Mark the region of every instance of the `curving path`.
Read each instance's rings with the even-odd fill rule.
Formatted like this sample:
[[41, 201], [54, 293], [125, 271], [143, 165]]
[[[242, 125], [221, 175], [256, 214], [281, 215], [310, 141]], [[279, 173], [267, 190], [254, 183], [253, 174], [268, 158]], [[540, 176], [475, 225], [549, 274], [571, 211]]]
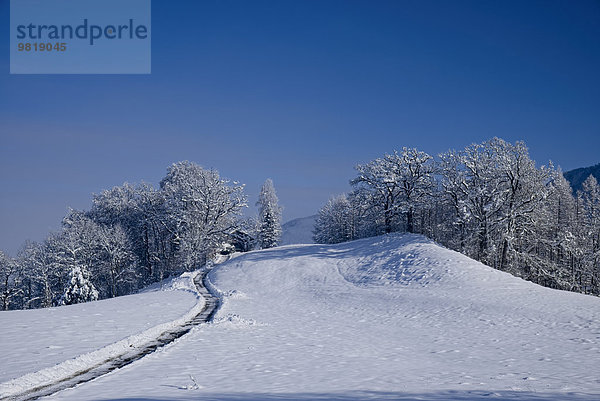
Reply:
[[188, 333], [194, 326], [211, 321], [220, 306], [220, 299], [209, 290], [207, 274], [211, 270], [202, 270], [195, 276], [193, 280], [198, 292], [204, 299], [204, 306], [200, 312], [184, 323], [163, 332], [156, 338], [119, 355], [103, 361], [87, 368], [80, 370], [74, 374], [51, 383], [33, 387], [23, 392], [6, 396], [0, 398], [1, 401], [19, 401], [34, 400], [83, 383], [90, 381], [138, 360]]

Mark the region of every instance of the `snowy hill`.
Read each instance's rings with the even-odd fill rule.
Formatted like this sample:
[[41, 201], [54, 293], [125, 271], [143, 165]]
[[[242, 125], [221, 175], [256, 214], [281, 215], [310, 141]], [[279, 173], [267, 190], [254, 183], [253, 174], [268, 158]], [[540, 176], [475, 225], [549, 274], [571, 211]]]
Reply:
[[[176, 342], [116, 372], [48, 398], [54, 400], [179, 400], [206, 399], [215, 400], [371, 400], [375, 399], [468, 400], [512, 399], [517, 400], [597, 400], [600, 394], [600, 298], [544, 288], [490, 268], [417, 235], [390, 235], [335, 245], [295, 245], [248, 253], [228, 261], [211, 272], [211, 279], [224, 301], [214, 323], [197, 327]], [[42, 325], [28, 329], [51, 345], [53, 338]], [[82, 341], [95, 333], [93, 325], [77, 327]], [[12, 338], [12, 344], [20, 344], [19, 338]]]
[[289, 221], [282, 225], [282, 230], [281, 245], [302, 244], [313, 244], [314, 242], [312, 238], [313, 234], [312, 232], [317, 217], [317, 215], [313, 215], [307, 217], [299, 218]]

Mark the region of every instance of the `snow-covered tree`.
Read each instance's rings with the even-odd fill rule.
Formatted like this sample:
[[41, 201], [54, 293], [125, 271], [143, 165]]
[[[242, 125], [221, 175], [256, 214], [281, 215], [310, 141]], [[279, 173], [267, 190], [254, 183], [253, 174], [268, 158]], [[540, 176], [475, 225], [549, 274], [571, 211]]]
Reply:
[[584, 254], [582, 261], [585, 277], [582, 284], [584, 292], [600, 293], [600, 190], [600, 186], [594, 176], [590, 175], [583, 183], [581, 191], [578, 192], [578, 202], [580, 205], [581, 234], [582, 244], [584, 248]]
[[76, 267], [82, 267], [90, 275], [90, 279], [98, 284], [102, 284], [103, 266], [100, 259], [99, 238], [100, 226], [91, 219], [84, 211], [71, 210], [63, 219], [61, 231], [53, 239], [53, 259], [56, 267], [62, 271], [64, 276], [68, 274]]
[[101, 278], [102, 282], [106, 288], [106, 296], [113, 297], [130, 293], [137, 288], [136, 282], [135, 259], [130, 242], [130, 239], [119, 223], [113, 226], [100, 226], [98, 232], [98, 263], [100, 266]]
[[353, 207], [346, 195], [340, 195], [331, 199], [320, 209], [313, 232], [313, 238], [316, 243], [332, 244], [344, 242], [352, 240], [356, 238], [356, 220]]
[[[357, 167], [358, 175], [351, 182], [355, 189], [348, 194], [331, 199], [320, 211], [314, 232], [316, 242], [334, 243], [401, 230], [423, 233], [444, 244], [492, 266], [546, 286], [600, 295], [600, 187], [593, 177], [588, 178], [575, 198], [561, 171], [549, 166], [536, 167], [523, 142], [509, 143], [497, 138], [441, 154], [433, 164], [429, 154], [406, 148]], [[61, 229], [39, 244], [27, 242], [15, 260], [0, 252], [0, 307], [4, 309], [47, 307], [64, 300], [105, 298], [125, 294], [177, 272], [198, 267], [227, 243], [234, 244], [239, 249], [276, 246], [279, 240], [281, 213], [271, 179], [266, 181], [259, 200], [260, 216], [256, 219], [240, 219], [240, 211], [246, 204], [242, 186], [220, 178], [217, 172], [189, 162], [179, 162], [170, 167], [158, 190], [147, 184], [118, 186], [94, 196], [90, 212], [70, 211], [64, 219]]]
[[167, 176], [160, 183], [161, 191], [165, 198], [165, 213], [168, 229], [177, 259], [184, 269], [191, 270], [203, 265], [212, 254], [226, 241], [229, 234], [235, 230], [238, 219], [242, 209], [247, 206], [246, 198], [243, 192], [244, 186], [236, 182], [231, 183], [220, 177], [216, 170], [207, 170], [194, 163], [186, 161], [174, 164], [168, 168]]
[[581, 257], [576, 216], [576, 202], [573, 196], [572, 191], [561, 170], [557, 169], [552, 171], [547, 187], [547, 197], [536, 209], [535, 239], [529, 242], [530, 247], [535, 250], [538, 261], [538, 268], [542, 273], [537, 281], [541, 278], [545, 282], [541, 283], [547, 286], [575, 291], [579, 290], [579, 262]]
[[94, 196], [91, 211], [70, 211], [63, 220], [61, 230], [50, 235], [42, 244], [27, 244], [19, 255], [18, 260], [3, 264], [2, 272], [8, 272], [7, 289], [3, 293], [9, 308], [26, 307], [46, 307], [59, 302], [64, 291], [71, 286], [74, 276], [79, 281], [77, 272], [81, 271], [82, 277], [92, 285], [100, 299], [130, 293], [140, 287], [160, 280], [174, 273], [195, 268], [201, 265], [227, 241], [238, 235], [249, 241], [254, 241], [253, 235], [238, 230], [240, 210], [247, 205], [242, 185], [220, 178], [216, 171], [204, 169], [194, 163], [180, 162], [170, 167], [158, 190], [147, 184], [118, 186]]
[[450, 150], [439, 155], [436, 164], [436, 169], [441, 179], [440, 191], [439, 196], [442, 200], [441, 208], [443, 209], [441, 217], [441, 224], [444, 228], [441, 237], [436, 238], [441, 242], [452, 248], [457, 250], [462, 253], [469, 254], [468, 246], [469, 228], [472, 216], [467, 207], [466, 202], [468, 202], [469, 194], [471, 187], [469, 183], [468, 173], [463, 163], [462, 153], [452, 150]]
[[573, 195], [571, 187], [560, 168], [553, 172], [549, 183], [548, 208], [552, 213], [552, 218], [551, 223], [557, 231], [562, 230], [569, 230], [573, 232], [576, 221], [576, 201]]
[[474, 144], [467, 147], [461, 152], [450, 151], [440, 155], [438, 170], [442, 177], [443, 196], [453, 210], [454, 220], [459, 236], [460, 250], [475, 258], [500, 269], [507, 270], [510, 265], [514, 265], [516, 254], [523, 250], [518, 247], [523, 242], [523, 236], [532, 234], [538, 209], [547, 195], [547, 185], [550, 170], [544, 168], [538, 169], [530, 158], [524, 143], [518, 142], [513, 145], [498, 138], [494, 138], [481, 144]]
[[347, 198], [353, 208], [353, 212], [355, 227], [355, 238], [365, 238], [380, 235], [386, 233], [385, 221], [385, 217], [378, 205], [378, 195], [366, 187], [361, 186], [348, 193]]
[[60, 305], [69, 305], [98, 300], [98, 292], [89, 279], [89, 274], [84, 266], [73, 266], [70, 271], [68, 277], [67, 286], [60, 300]]
[[60, 285], [60, 279], [61, 273], [57, 268], [52, 257], [51, 244], [52, 242], [51, 237], [42, 243], [30, 242], [26, 242], [18, 256], [18, 261], [28, 282], [27, 294], [23, 308], [38, 307], [49, 307], [53, 305], [54, 300], [62, 289]]
[[492, 236], [499, 234], [496, 231], [502, 218], [502, 209], [506, 195], [506, 186], [502, 185], [503, 179], [500, 175], [497, 166], [498, 159], [493, 144], [487, 143], [470, 145], [460, 154], [461, 169], [465, 170], [460, 179], [459, 209], [463, 215], [461, 219], [468, 221], [469, 226], [467, 242], [472, 244], [470, 255], [488, 264], [493, 265], [493, 255], [497, 244], [492, 241]]
[[[56, 270], [63, 276], [59, 281], [60, 291], [69, 285], [65, 282], [69, 280], [66, 276], [76, 269], [83, 271], [85, 276], [99, 293], [100, 298], [106, 298], [129, 292], [137, 288], [134, 269], [135, 261], [131, 248], [128, 237], [119, 224], [112, 226], [97, 224], [87, 213], [78, 211], [70, 211], [63, 221], [63, 226], [60, 232], [50, 237], [46, 242], [47, 246], [42, 260], [51, 264], [42, 271], [52, 276]], [[49, 282], [43, 285], [50, 286]]]
[[22, 272], [18, 263], [0, 250], [0, 299], [2, 310], [8, 310], [14, 307], [18, 307], [19, 297], [23, 294], [23, 289], [21, 288]]
[[281, 226], [281, 208], [278, 202], [273, 182], [269, 177], [265, 182], [261, 188], [259, 198], [256, 204], [259, 208], [258, 227], [258, 244], [261, 249], [265, 249], [274, 247], [278, 245], [282, 233]]
[[357, 165], [358, 176], [350, 182], [353, 186], [365, 188], [371, 192], [373, 203], [372, 207], [378, 210], [382, 217], [385, 232], [387, 233], [398, 230], [403, 222], [407, 232], [414, 232], [414, 222], [415, 210], [419, 208], [432, 191], [433, 187], [433, 168], [431, 156], [414, 148], [405, 148], [399, 154], [396, 150], [392, 155], [386, 154], [383, 158], [378, 158], [364, 165]]
[[149, 284], [163, 276], [172, 269], [173, 255], [171, 247], [172, 235], [169, 231], [164, 194], [154, 189], [151, 185], [144, 183], [136, 185], [126, 183], [94, 196], [91, 210], [89, 214], [93, 220], [103, 226], [110, 227], [120, 226], [128, 238], [128, 245], [135, 256], [136, 274], [139, 285]]
[[529, 259], [533, 254], [522, 245], [535, 242], [537, 226], [544, 217], [540, 212], [549, 191], [548, 183], [552, 175], [552, 168], [544, 166], [537, 168], [534, 161], [530, 157], [526, 145], [521, 141], [511, 144], [495, 137], [491, 142], [495, 148], [498, 159], [498, 173], [501, 178], [501, 185], [506, 186], [505, 198], [502, 213], [502, 220], [499, 225], [501, 246], [500, 244], [498, 268], [502, 270], [507, 270], [510, 264], [513, 268], [523, 262], [521, 257], [527, 253]]
[[431, 156], [426, 153], [413, 148], [408, 148], [404, 147], [399, 155], [395, 152], [392, 165], [394, 172], [400, 180], [400, 185], [402, 196], [402, 208], [406, 217], [406, 231], [410, 233], [415, 232], [415, 216], [416, 210], [422, 208], [425, 202], [431, 198], [435, 187], [433, 177], [434, 169]]
[[598, 242], [596, 236], [599, 234], [595, 231], [600, 227], [600, 186], [594, 176], [591, 175], [583, 182], [581, 191], [579, 191], [578, 196], [581, 201], [582, 212], [584, 221], [588, 230], [587, 234], [594, 243]]

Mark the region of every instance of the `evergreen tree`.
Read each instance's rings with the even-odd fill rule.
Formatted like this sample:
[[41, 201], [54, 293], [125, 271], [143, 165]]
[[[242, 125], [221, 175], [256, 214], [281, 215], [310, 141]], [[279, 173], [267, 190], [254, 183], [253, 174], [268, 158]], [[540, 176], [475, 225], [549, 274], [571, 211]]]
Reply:
[[62, 305], [69, 305], [97, 300], [99, 293], [89, 279], [89, 274], [85, 268], [81, 266], [73, 266], [70, 272], [67, 286], [61, 298], [60, 303]]
[[258, 244], [261, 249], [265, 249], [274, 247], [278, 245], [281, 235], [281, 208], [278, 204], [278, 199], [274, 187], [273, 182], [269, 177], [262, 186], [257, 205], [259, 208], [258, 235]]

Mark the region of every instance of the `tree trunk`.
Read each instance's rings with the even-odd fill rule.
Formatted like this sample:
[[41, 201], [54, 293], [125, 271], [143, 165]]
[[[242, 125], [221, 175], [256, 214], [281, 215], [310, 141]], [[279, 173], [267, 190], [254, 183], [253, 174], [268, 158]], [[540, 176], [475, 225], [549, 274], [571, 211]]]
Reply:
[[504, 271], [506, 270], [506, 266], [508, 250], [508, 240], [505, 238], [503, 241], [502, 251], [501, 256], [500, 266], [500, 270]]
[[386, 220], [384, 221], [385, 227], [385, 233], [388, 234], [392, 232], [391, 221], [391, 212], [388, 210], [386, 210], [384, 219]]
[[414, 217], [414, 212], [412, 207], [409, 207], [408, 211], [407, 212], [407, 232], [410, 233], [414, 233], [414, 221], [413, 223]]

